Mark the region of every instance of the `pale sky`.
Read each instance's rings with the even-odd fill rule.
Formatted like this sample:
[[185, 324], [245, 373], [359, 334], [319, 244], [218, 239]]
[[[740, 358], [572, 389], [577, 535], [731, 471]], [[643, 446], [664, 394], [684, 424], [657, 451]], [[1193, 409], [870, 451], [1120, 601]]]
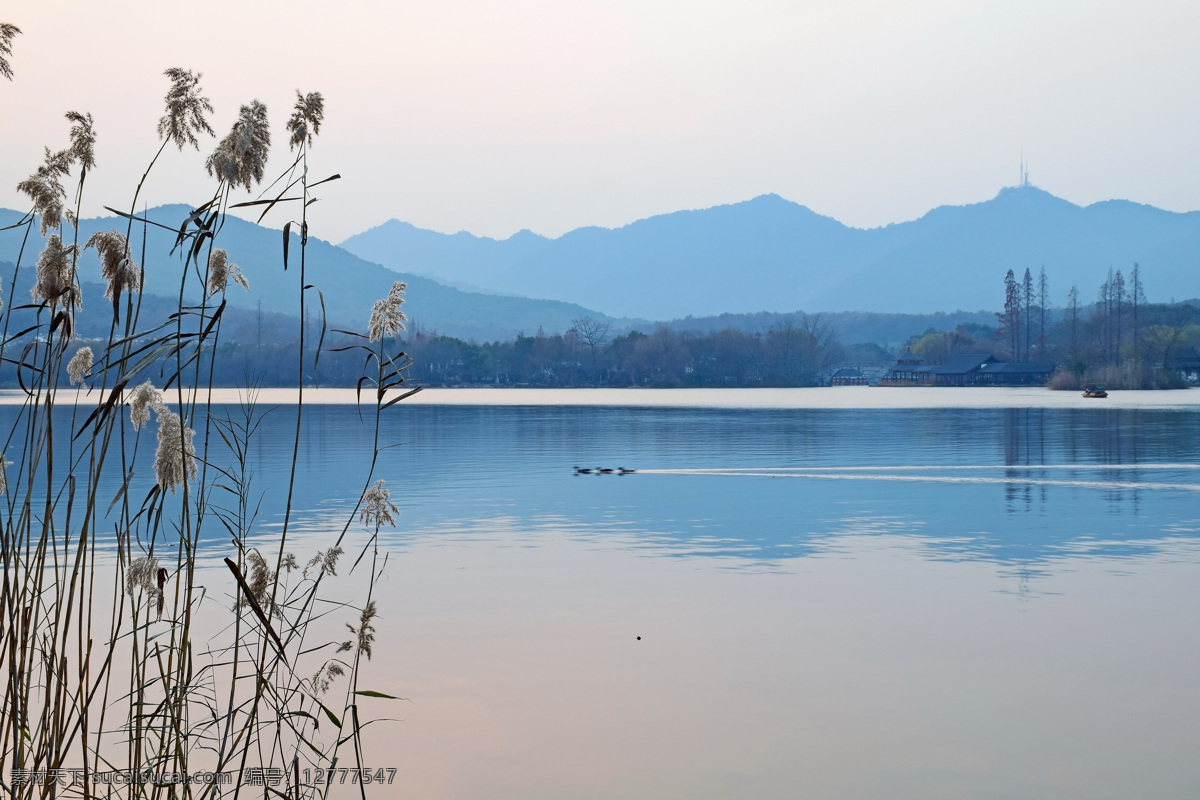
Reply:
[[[286, 165], [284, 127], [296, 90], [323, 92], [328, 116], [311, 158], [316, 174], [342, 173], [312, 208], [314, 235], [335, 241], [394, 217], [439, 231], [505, 237], [524, 227], [551, 236], [584, 225], [618, 226], [654, 214], [735, 202], [771, 191], [854, 226], [869, 227], [916, 218], [936, 205], [983, 201], [1017, 180], [1022, 150], [1034, 184], [1078, 204], [1119, 197], [1180, 211], [1200, 208], [1200, 3], [1192, 2], [766, 2], [513, 0], [416, 2], [209, 0], [200, 3], [15, 1], [0, 6], [0, 20], [22, 27], [11, 60], [16, 80], [0, 82], [0, 206], [23, 209], [28, 205], [12, 188], [40, 163], [43, 145], [66, 146], [68, 110], [91, 111], [98, 130], [97, 169], [89, 178], [83, 214], [126, 205], [156, 143], [168, 66], [201, 71], [218, 136], [224, 135], [242, 104], [258, 98], [271, 110], [275, 148], [269, 173]], [[168, 151], [147, 186], [149, 204], [203, 201], [213, 187], [202, 166], [214, 139], [200, 153]]]

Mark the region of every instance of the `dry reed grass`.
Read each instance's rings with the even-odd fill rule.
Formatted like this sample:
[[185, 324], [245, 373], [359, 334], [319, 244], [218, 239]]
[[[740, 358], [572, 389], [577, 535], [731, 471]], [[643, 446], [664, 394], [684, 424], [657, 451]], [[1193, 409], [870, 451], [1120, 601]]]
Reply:
[[[134, 212], [147, 177], [168, 145], [199, 147], [199, 136], [213, 134], [199, 73], [172, 67], [158, 132], [162, 141], [133, 194], [125, 230], [96, 233], [83, 246], [97, 250], [114, 313], [107, 342], [73, 343], [72, 311], [83, 307], [76, 269], [81, 251], [74, 226], [88, 173], [96, 167], [97, 138], [90, 114], [70, 112], [70, 147], [52, 152], [17, 189], [29, 198], [29, 211], [18, 223], [26, 240], [47, 239], [36, 262], [36, 326], [15, 332], [6, 309], [0, 339], [0, 362], [14, 369], [26, 401], [11, 414], [6, 459], [0, 455], [0, 561], [4, 570], [0, 590], [0, 784], [12, 798], [37, 798], [53, 791], [30, 776], [79, 767], [69, 794], [107, 797], [113, 788], [97, 780], [104, 772], [193, 775], [205, 769], [245, 778], [265, 769], [280, 780], [263, 793], [288, 798], [328, 796], [330, 783], [306, 782], [309, 768], [362, 767], [363, 699], [388, 696], [359, 686], [362, 660], [372, 656], [379, 613], [373, 591], [388, 558], [379, 548], [380, 527], [395, 525], [399, 509], [376, 475], [381, 412], [402, 398], [408, 358], [383, 341], [402, 328], [403, 283], [395, 286], [366, 334], [353, 334], [370, 370], [358, 385], [374, 385], [374, 450], [363, 465], [363, 491], [338, 534], [301, 567], [290, 540], [306, 372], [315, 372], [320, 352], [300, 347], [295, 431], [282, 530], [273, 542], [259, 531], [252, 444], [262, 419], [251, 388], [241, 408], [218, 415], [205, 399], [212, 387], [212, 360], [205, 371], [200, 353], [217, 350], [228, 282], [250, 289], [243, 273], [215, 243], [230, 208], [299, 202], [301, 237], [296, 295], [302, 320], [306, 302], [306, 264], [309, 152], [324, 118], [324, 97], [300, 92], [288, 128], [295, 157], [273, 185], [285, 187], [274, 200], [231, 203], [232, 192], [263, 182], [270, 145], [265, 106], [255, 101], [243, 108], [206, 163], [215, 190], [179, 225], [177, 254], [184, 261], [176, 311], [166, 320], [142, 319], [141, 293], [156, 271], [144, 251], [136, 261], [130, 243], [133, 229], [150, 224]], [[326, 588], [337, 572], [357, 519], [366, 538], [349, 572], [366, 571], [362, 604], [338, 603], [350, 616], [351, 640], [320, 639]], [[121, 797], [162, 799], [217, 797], [221, 786], [136, 782], [120, 788]], [[216, 559], [207, 544], [214, 537], [232, 544], [225, 581], [213, 583], [197, 566]], [[55, 412], [62, 374], [75, 386], [91, 381], [90, 404]], [[11, 79], [11, 43], [19, 28], [0, 23], [0, 73]], [[138, 442], [153, 426], [156, 439], [152, 471]], [[74, 210], [64, 182], [74, 178]], [[200, 305], [183, 302], [198, 291]]]

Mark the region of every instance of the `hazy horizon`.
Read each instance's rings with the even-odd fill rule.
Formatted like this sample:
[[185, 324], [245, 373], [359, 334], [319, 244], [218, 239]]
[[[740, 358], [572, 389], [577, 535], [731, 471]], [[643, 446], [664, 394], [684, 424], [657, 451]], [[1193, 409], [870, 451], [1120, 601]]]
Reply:
[[[693, 212], [739, 205], [770, 196], [777, 197], [786, 202], [806, 208], [819, 216], [831, 219], [850, 229], [864, 231], [890, 227], [916, 221], [940, 208], [979, 205], [995, 198], [1006, 189], [1028, 188], [1043, 192], [1081, 208], [1105, 202], [1128, 202], [1175, 214], [1197, 213], [1200, 209], [1170, 209], [1121, 197], [1115, 197], [1084, 203], [1076, 203], [1069, 198], [1063, 197], [1031, 181], [1026, 187], [1010, 184], [998, 186], [994, 192], [986, 196], [957, 203], [938, 203], [918, 212], [910, 218], [892, 220], [869, 226], [855, 225], [800, 200], [784, 196], [778, 192], [765, 192], [752, 196], [709, 205], [666, 209], [639, 217], [607, 224], [585, 222], [572, 228], [551, 235], [525, 226], [503, 235], [489, 235], [465, 228], [443, 229], [428, 227], [394, 216], [379, 220], [339, 238], [314, 234], [315, 237], [340, 247], [347, 239], [393, 222], [409, 225], [420, 230], [447, 236], [467, 234], [477, 238], [505, 241], [523, 233], [530, 233], [546, 239], [557, 239], [576, 230], [591, 228], [618, 230], [655, 217], [669, 216], [681, 212]], [[267, 228], [281, 230], [286, 220], [282, 218], [258, 220], [259, 210], [233, 209], [230, 214]], [[83, 215], [83, 220], [115, 217], [113, 213], [97, 205], [95, 213]], [[189, 205], [186, 198], [163, 200], [152, 205], [150, 209], [176, 205]], [[23, 213], [20, 198], [16, 198], [16, 205], [9, 207], [0, 204], [0, 208]]]

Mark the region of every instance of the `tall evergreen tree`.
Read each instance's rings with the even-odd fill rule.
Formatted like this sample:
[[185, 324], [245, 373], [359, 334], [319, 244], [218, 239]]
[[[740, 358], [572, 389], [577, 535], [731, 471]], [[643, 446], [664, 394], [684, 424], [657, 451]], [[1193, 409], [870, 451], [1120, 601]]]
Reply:
[[1097, 314], [1099, 318], [1099, 322], [1101, 341], [1101, 350], [1104, 363], [1112, 363], [1112, 325], [1113, 315], [1112, 302], [1113, 271], [1110, 266], [1107, 280], [1101, 285], [1097, 300]]
[[1032, 329], [1032, 311], [1035, 297], [1033, 279], [1028, 266], [1025, 271], [1021, 287], [1021, 297], [1024, 307], [1024, 324], [1025, 330], [1024, 357], [1017, 360], [1028, 361], [1030, 348]]
[[1072, 285], [1068, 297], [1068, 309], [1070, 324], [1070, 359], [1073, 363], [1077, 361], [1078, 357], [1078, 328], [1079, 306], [1079, 295], [1077, 285]]
[[1133, 357], [1136, 362], [1140, 362], [1140, 342], [1139, 309], [1146, 304], [1146, 300], [1140, 276], [1140, 265], [1135, 261], [1131, 274], [1131, 286], [1129, 294], [1131, 310]]
[[1123, 308], [1127, 298], [1124, 278], [1120, 270], [1116, 270], [1113, 287], [1111, 291], [1114, 310], [1114, 324], [1115, 338], [1114, 361], [1119, 364], [1121, 360], [1121, 338], [1123, 323]]
[[1021, 309], [1020, 286], [1015, 277], [1013, 270], [1009, 269], [1004, 279], [1005, 293], [1004, 312], [996, 314], [999, 325], [996, 336], [1008, 346], [1014, 360], [1019, 360], [1020, 338], [1020, 317]]
[[1037, 344], [1039, 356], [1039, 360], [1045, 360], [1044, 354], [1046, 347], [1046, 325], [1048, 294], [1048, 281], [1044, 265], [1040, 269], [1038, 284], [1038, 297], [1039, 311], [1038, 315], [1039, 327], [1039, 332]]

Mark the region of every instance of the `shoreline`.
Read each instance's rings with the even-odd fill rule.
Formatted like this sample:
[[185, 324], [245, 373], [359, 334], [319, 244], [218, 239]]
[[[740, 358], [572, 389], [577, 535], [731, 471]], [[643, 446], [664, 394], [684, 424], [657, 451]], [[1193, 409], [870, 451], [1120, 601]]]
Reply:
[[[816, 409], [1055, 408], [1096, 408], [1200, 410], [1200, 388], [1173, 390], [1112, 391], [1108, 398], [1083, 398], [1078, 391], [1056, 391], [1038, 387], [853, 387], [696, 389], [598, 388], [594, 389], [524, 388], [426, 388], [397, 405], [510, 407], [519, 406], [550, 407], [623, 407], [791, 410]], [[356, 390], [343, 388], [304, 389], [305, 405], [355, 405]], [[298, 394], [295, 388], [263, 388], [257, 391], [259, 405], [294, 405]], [[100, 402], [101, 393], [59, 390], [56, 404], [92, 406]], [[213, 388], [210, 400], [217, 405], [239, 404], [246, 393], [244, 389]], [[25, 402], [25, 394], [19, 390], [0, 390], [0, 405], [15, 406]], [[363, 390], [363, 405], [372, 405], [371, 391]]]

